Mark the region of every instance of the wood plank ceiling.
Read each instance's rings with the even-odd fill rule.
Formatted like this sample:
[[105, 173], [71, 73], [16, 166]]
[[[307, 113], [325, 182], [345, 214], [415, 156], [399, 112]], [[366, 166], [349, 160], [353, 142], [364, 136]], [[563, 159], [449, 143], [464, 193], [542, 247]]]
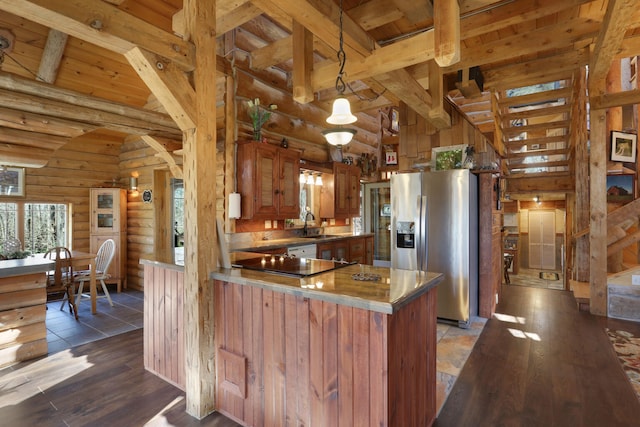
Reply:
[[[356, 147], [380, 150], [383, 132], [372, 127], [379, 126], [384, 109], [403, 102], [439, 129], [450, 125], [444, 99], [452, 101], [492, 142], [505, 159], [503, 172], [512, 176], [572, 173], [571, 119], [572, 85], [580, 68], [588, 64], [608, 70], [611, 60], [640, 55], [640, 9], [637, 0], [464, 0], [456, 1], [370, 0], [343, 0], [347, 95], [360, 119]], [[175, 115], [145, 109], [154, 98], [131, 64], [133, 48], [140, 47], [174, 64], [182, 73], [193, 70], [193, 45], [179, 36], [182, 0], [0, 0], [0, 36], [10, 41], [0, 64], [0, 163], [33, 166], [44, 166], [49, 154], [71, 138], [100, 129], [180, 140], [180, 132]], [[339, 47], [339, 0], [217, 0], [217, 30], [220, 37], [219, 71], [229, 66], [229, 42], [248, 57], [251, 72], [286, 76], [286, 88], [300, 105], [308, 104], [327, 115], [336, 93], [334, 85], [338, 69], [336, 53]], [[434, 67], [439, 45], [436, 41], [439, 18], [456, 37], [449, 23], [459, 25], [459, 62]], [[459, 81], [458, 72], [465, 76], [476, 66], [484, 77], [483, 91], [474, 91]], [[304, 57], [298, 42], [311, 33], [313, 52], [310, 66], [296, 70]], [[618, 34], [607, 39], [614, 48], [600, 59], [592, 53], [599, 34]], [[308, 120], [320, 135], [325, 116]], [[638, 91], [625, 94], [624, 104], [638, 103]], [[600, 95], [593, 102], [622, 104]], [[453, 11], [460, 19], [442, 18], [440, 13]], [[519, 89], [536, 84], [543, 90], [533, 92]]]

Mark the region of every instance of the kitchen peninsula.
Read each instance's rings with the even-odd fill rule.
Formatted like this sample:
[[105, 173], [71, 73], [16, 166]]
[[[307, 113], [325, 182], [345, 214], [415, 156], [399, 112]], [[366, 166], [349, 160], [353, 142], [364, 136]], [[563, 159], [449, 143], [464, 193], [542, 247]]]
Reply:
[[[362, 426], [431, 425], [435, 419], [436, 349], [436, 289], [443, 276], [438, 273], [424, 273], [358, 264], [353, 264], [303, 277], [275, 274], [244, 268], [220, 268], [211, 273], [215, 304], [216, 410], [248, 426], [297, 424], [302, 425]], [[182, 321], [182, 266], [171, 263], [170, 258], [140, 259], [145, 268], [145, 300], [153, 301], [156, 293], [162, 300], [160, 306], [153, 303], [145, 304], [145, 362], [153, 365], [149, 370], [184, 388], [184, 345], [172, 345], [183, 342]], [[262, 256], [254, 253], [232, 253], [231, 263]], [[163, 330], [147, 331], [147, 325], [165, 325]], [[272, 264], [272, 255], [264, 255], [264, 262]], [[279, 262], [279, 256], [273, 256], [273, 263]]]

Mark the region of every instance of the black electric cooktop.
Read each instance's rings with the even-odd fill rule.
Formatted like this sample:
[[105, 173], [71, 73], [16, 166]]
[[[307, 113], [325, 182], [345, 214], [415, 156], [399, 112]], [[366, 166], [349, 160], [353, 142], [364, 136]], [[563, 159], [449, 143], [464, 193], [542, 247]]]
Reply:
[[330, 271], [350, 265], [350, 263], [338, 261], [307, 258], [290, 257], [285, 255], [265, 255], [263, 256], [234, 261], [232, 266], [270, 273], [278, 274], [296, 277], [306, 277]]

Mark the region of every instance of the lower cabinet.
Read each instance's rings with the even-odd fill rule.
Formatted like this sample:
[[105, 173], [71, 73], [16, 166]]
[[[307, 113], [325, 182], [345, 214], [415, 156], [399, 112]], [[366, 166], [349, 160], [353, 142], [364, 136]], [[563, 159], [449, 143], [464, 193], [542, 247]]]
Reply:
[[317, 245], [317, 258], [321, 259], [332, 260], [332, 259], [371, 265], [373, 264], [373, 236], [355, 237], [319, 243]]

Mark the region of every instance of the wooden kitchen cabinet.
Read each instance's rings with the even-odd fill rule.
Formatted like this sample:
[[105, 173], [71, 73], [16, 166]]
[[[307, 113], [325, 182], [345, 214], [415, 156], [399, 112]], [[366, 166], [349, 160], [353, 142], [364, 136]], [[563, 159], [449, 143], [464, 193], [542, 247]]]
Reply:
[[349, 262], [355, 262], [361, 264], [365, 264], [366, 262], [365, 239], [362, 236], [357, 238], [353, 238], [349, 240], [349, 259], [348, 257]]
[[321, 197], [320, 214], [321, 218], [348, 218], [360, 215], [360, 170], [357, 166], [336, 162], [333, 165], [333, 176], [323, 177], [323, 186], [321, 190]]
[[115, 254], [108, 271], [111, 276], [105, 283], [116, 283], [118, 293], [124, 284], [126, 289], [127, 217], [127, 190], [118, 188], [90, 188], [90, 207], [91, 211], [90, 226], [90, 252], [96, 254], [103, 242], [109, 239], [113, 239], [115, 243]]
[[297, 151], [259, 142], [238, 142], [238, 167], [237, 174], [239, 191], [241, 195], [242, 219], [279, 219], [296, 218], [299, 214], [299, 167], [300, 155]]
[[479, 316], [487, 318], [491, 318], [496, 309], [496, 298], [499, 302], [503, 275], [503, 249], [501, 228], [502, 224], [502, 213], [497, 208], [498, 196], [497, 192], [498, 184], [498, 177], [489, 172], [478, 173], [479, 233], [479, 263], [481, 267], [479, 273]]
[[372, 236], [368, 236], [366, 237], [365, 238], [365, 261], [364, 263], [368, 265], [373, 265], [374, 249], [374, 237]]

